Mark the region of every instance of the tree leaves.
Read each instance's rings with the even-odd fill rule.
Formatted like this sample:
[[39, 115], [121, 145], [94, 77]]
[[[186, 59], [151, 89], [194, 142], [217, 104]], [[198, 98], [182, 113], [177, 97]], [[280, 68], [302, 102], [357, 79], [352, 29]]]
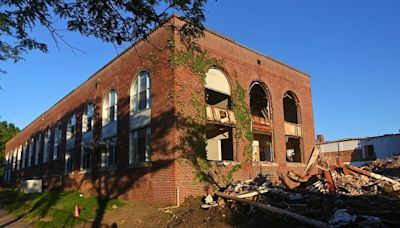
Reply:
[[5, 152], [5, 146], [6, 142], [12, 138], [20, 131], [15, 125], [11, 123], [7, 123], [6, 121], [1, 121], [0, 124], [0, 177], [3, 173], [3, 163]]
[[204, 28], [202, 23], [205, 19], [203, 6], [207, 3], [207, 0], [74, 0], [70, 1], [66, 0], [0, 0], [0, 61], [12, 60], [16, 62], [22, 59], [22, 55], [27, 52], [35, 49], [46, 53], [48, 50], [47, 44], [33, 37], [31, 33], [36, 26], [42, 26], [48, 30], [56, 43], [57, 47], [59, 42], [66, 44], [74, 51], [74, 48], [65, 41], [60, 33], [61, 30], [56, 28], [55, 21], [60, 18], [66, 21], [66, 29], [70, 31], [77, 31], [84, 35], [98, 38], [104, 41], [120, 45], [125, 42], [135, 42], [145, 37], [153, 29], [167, 20], [171, 12], [176, 12], [182, 14], [182, 18], [188, 23], [180, 30], [182, 38], [188, 38], [201, 35]]

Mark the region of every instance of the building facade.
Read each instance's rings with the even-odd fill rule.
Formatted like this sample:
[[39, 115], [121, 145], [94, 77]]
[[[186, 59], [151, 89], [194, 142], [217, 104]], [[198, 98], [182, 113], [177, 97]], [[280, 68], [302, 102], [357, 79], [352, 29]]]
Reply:
[[236, 88], [240, 87], [245, 89], [244, 100], [251, 120], [252, 146], [251, 161], [234, 174], [234, 179], [247, 179], [255, 177], [259, 173], [268, 174], [274, 180], [290, 185], [294, 184], [285, 176], [288, 171], [303, 172], [315, 144], [310, 80], [309, 76], [272, 58], [262, 55], [210, 30], [206, 30], [204, 36], [196, 42], [209, 56], [224, 61], [221, 65], [209, 65], [205, 77], [201, 77], [188, 67], [171, 64], [171, 58], [185, 48], [178, 33], [167, 25], [182, 26], [183, 22], [174, 15], [167, 24], [156, 29], [144, 40], [133, 45], [103, 67], [77, 88], [36, 119], [6, 144], [6, 173], [4, 181], [8, 185], [18, 185], [21, 180], [32, 179], [42, 179], [44, 188], [60, 187], [69, 190], [121, 198], [173, 203], [182, 202], [187, 196], [203, 194], [207, 191], [207, 185], [195, 181], [194, 167], [182, 158], [182, 144], [200, 141], [194, 134], [183, 133], [181, 129], [189, 126], [180, 124], [200, 113], [192, 101], [193, 97], [201, 98], [201, 108], [204, 112], [206, 151], [207, 160], [215, 167], [230, 167], [247, 159], [243, 152], [247, 142], [237, 138], [239, 117], [235, 112], [238, 97]]

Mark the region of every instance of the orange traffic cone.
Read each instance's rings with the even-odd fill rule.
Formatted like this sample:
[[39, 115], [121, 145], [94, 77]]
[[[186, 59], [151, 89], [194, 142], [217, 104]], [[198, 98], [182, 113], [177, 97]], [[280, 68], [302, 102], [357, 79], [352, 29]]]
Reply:
[[77, 205], [75, 205], [74, 213], [74, 217], [76, 218], [79, 217], [79, 210]]

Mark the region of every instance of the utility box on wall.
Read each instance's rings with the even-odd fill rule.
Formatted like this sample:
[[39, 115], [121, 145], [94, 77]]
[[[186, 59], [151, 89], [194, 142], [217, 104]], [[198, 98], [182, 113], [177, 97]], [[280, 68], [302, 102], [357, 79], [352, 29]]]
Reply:
[[42, 181], [41, 179], [38, 179], [34, 180], [25, 180], [21, 182], [20, 186], [21, 192], [28, 193], [41, 193], [42, 191]]

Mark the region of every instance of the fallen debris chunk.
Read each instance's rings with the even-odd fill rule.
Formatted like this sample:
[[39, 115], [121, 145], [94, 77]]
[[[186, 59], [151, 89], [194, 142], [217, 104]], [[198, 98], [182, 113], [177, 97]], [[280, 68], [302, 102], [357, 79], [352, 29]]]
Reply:
[[290, 179], [297, 182], [301, 182], [304, 183], [308, 181], [310, 177], [311, 176], [308, 176], [302, 177], [298, 175], [292, 171], [290, 170], [287, 175]]
[[214, 199], [213, 198], [209, 193], [205, 198], [204, 202], [207, 204], [210, 204], [214, 202]]
[[267, 211], [295, 219], [305, 224], [307, 224], [314, 227], [327, 227], [327, 224], [326, 224], [322, 222], [302, 215], [292, 212], [287, 211], [273, 206], [260, 203], [249, 200], [244, 199], [224, 193], [220, 192], [217, 192], [216, 195], [227, 199], [235, 200], [235, 201], [247, 204], [251, 206], [267, 210]]
[[317, 160], [319, 156], [320, 151], [319, 151], [318, 147], [314, 147], [311, 155], [306, 167], [301, 176], [305, 176], [313, 165], [314, 165]]
[[329, 171], [324, 171], [324, 175], [327, 182], [329, 188], [329, 192], [334, 192], [336, 191], [333, 179], [332, 178], [331, 172], [328, 170]]

